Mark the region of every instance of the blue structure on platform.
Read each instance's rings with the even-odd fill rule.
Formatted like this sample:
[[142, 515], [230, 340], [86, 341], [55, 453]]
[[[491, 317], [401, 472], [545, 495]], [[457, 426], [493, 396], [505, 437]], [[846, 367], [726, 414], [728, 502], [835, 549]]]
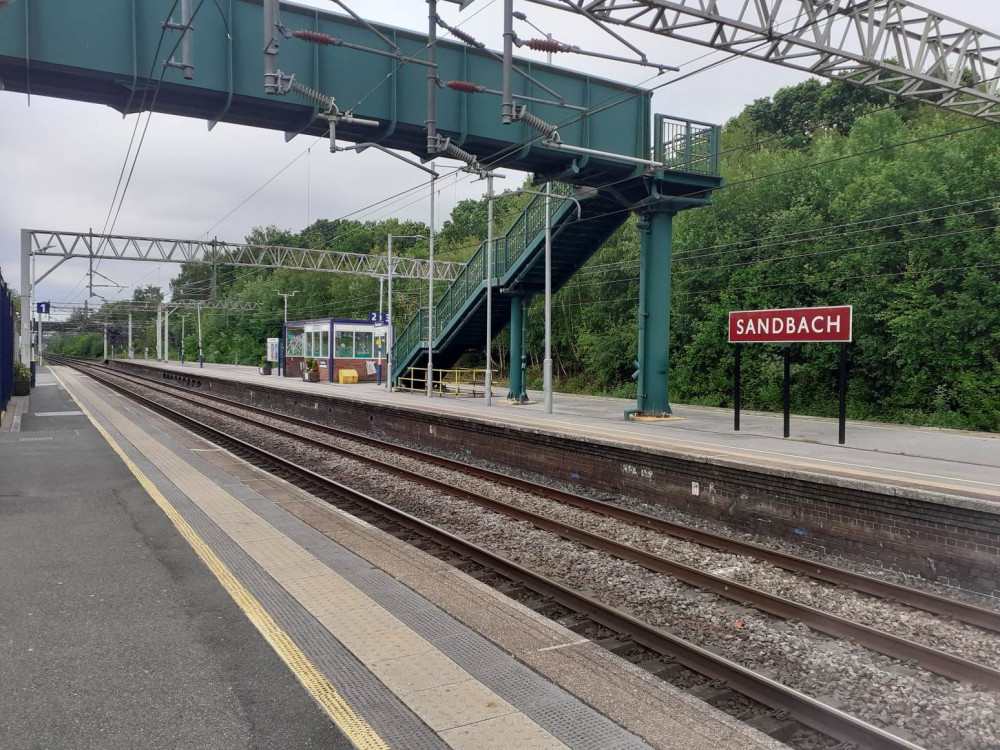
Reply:
[[3, 279], [2, 272], [0, 270], [0, 413], [5, 410], [13, 393], [14, 366], [17, 334], [15, 327], [16, 313], [12, 292]]

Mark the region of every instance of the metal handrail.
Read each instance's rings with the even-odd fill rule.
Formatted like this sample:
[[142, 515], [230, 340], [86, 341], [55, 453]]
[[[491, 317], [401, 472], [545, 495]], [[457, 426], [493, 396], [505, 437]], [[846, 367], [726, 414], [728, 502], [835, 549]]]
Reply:
[[655, 120], [654, 137], [654, 160], [665, 165], [665, 169], [720, 177], [720, 148], [721, 128], [717, 125], [663, 115], [658, 115]]
[[[535, 195], [502, 236], [494, 238], [493, 271], [490, 278], [501, 278], [528, 248], [531, 240], [543, 230], [545, 225], [545, 195]], [[434, 307], [434, 339], [440, 336], [452, 321], [457, 313], [485, 282], [486, 241], [483, 241], [458, 275]], [[393, 362], [400, 362], [420, 344], [426, 345], [426, 308], [421, 308], [405, 327], [393, 347]], [[553, 183], [552, 195], [567, 196], [573, 192], [573, 186], [563, 183]], [[554, 216], [564, 207], [553, 204], [551, 210]]]

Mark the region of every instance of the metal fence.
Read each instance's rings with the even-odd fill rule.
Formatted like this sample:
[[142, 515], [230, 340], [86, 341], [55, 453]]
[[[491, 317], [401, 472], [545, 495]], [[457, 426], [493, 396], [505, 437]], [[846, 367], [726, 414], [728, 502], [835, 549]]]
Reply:
[[6, 409], [13, 392], [14, 367], [16, 344], [16, 318], [13, 294], [3, 279], [2, 272], [0, 270], [0, 413]]
[[654, 159], [665, 164], [667, 169], [711, 176], [720, 176], [720, 127], [713, 124], [658, 115], [655, 120], [654, 145]]

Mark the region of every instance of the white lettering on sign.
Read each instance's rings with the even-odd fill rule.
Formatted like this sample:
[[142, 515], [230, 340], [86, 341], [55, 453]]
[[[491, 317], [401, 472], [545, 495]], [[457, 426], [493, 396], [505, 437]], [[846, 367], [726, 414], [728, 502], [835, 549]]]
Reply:
[[852, 339], [852, 310], [850, 306], [835, 307], [730, 312], [729, 339], [732, 343], [747, 342], [772, 342], [776, 343], [807, 342], [846, 342]]

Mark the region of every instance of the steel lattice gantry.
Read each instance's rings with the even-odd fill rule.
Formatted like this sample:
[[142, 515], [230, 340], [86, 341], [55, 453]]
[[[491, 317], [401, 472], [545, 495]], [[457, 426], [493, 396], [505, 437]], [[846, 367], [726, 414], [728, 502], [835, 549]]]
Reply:
[[839, 80], [847, 80], [863, 86], [973, 116], [1000, 122], [1000, 36], [904, 0], [669, 0], [529, 0], [534, 3], [586, 15], [597, 21], [646, 31]]
[[[59, 264], [71, 258], [79, 258], [201, 264], [295, 270], [371, 276], [388, 275], [386, 255], [341, 252], [323, 249], [257, 245], [229, 242], [159, 238], [58, 231], [23, 229], [22, 234], [22, 263], [27, 256], [56, 258]], [[393, 275], [401, 278], [428, 279], [429, 260], [403, 257], [393, 258]], [[466, 264], [446, 261], [434, 261], [435, 279], [450, 281], [457, 277]]]

